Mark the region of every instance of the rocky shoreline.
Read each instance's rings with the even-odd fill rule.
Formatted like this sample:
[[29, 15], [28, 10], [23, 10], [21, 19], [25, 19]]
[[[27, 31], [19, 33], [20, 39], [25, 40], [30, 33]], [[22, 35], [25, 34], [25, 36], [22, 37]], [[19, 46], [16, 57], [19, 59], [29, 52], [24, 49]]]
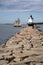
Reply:
[[35, 27], [34, 30], [32, 27], [28, 27], [27, 25], [27, 27], [22, 29], [20, 32], [16, 33], [16, 35], [15, 35], [9, 39], [5, 45], [0, 45], [0, 65], [43, 65], [43, 32], [39, 30], [39, 29]]

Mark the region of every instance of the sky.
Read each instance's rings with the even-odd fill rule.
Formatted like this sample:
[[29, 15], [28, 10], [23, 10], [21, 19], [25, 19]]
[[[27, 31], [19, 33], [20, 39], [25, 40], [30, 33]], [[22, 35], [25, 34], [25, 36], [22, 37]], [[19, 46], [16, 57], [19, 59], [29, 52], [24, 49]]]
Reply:
[[34, 21], [35, 22], [43, 22], [43, 0], [0, 0], [0, 23], [13, 23], [16, 19], [20, 18], [22, 24], [23, 23], [27, 23], [28, 19], [30, 15], [33, 15]]

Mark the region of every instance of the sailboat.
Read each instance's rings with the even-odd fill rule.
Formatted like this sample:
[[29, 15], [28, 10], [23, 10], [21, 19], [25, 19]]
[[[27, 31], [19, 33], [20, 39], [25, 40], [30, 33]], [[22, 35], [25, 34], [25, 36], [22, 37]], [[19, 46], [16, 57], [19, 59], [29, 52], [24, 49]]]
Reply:
[[19, 17], [18, 20], [17, 19], [14, 23], [14, 27], [21, 27], [21, 23]]

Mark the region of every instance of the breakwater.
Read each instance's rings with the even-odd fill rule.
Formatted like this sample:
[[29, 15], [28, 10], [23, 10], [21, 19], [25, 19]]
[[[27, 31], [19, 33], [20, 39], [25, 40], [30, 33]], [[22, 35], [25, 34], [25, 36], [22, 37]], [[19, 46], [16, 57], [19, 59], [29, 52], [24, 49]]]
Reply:
[[[37, 28], [35, 26], [34, 30], [32, 27], [28, 27], [27, 25], [27, 27], [22, 29], [21, 31], [17, 33], [12, 37], [9, 39], [5, 45], [0, 46], [0, 64], [3, 65], [23, 65], [21, 64], [26, 65], [43, 65], [43, 32], [42, 32]], [[2, 62], [2, 63], [1, 64], [1, 62]]]

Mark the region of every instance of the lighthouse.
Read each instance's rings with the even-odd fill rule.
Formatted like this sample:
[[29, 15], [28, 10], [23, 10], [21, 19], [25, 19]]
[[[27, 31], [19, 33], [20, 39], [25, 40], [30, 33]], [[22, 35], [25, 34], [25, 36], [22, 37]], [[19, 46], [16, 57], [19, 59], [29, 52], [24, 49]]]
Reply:
[[33, 22], [33, 18], [31, 14], [29, 19], [28, 20], [28, 24], [27, 22], [28, 26], [32, 26], [33, 27], [34, 26]]

